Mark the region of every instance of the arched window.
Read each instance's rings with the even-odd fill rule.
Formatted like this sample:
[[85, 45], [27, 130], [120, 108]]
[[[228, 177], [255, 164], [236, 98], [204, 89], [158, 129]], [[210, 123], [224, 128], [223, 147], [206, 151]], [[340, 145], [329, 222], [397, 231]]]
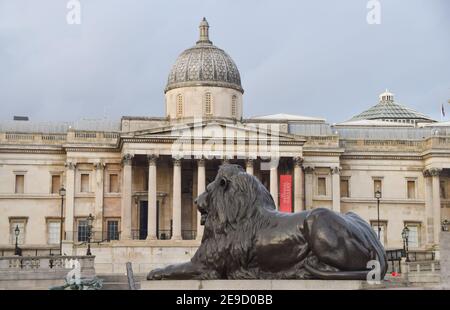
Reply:
[[237, 96], [235, 95], [233, 95], [232, 98], [231, 111], [232, 117], [236, 117], [237, 115]]
[[206, 92], [208, 93], [205, 93], [205, 114], [207, 115], [211, 115], [212, 113], [212, 97], [210, 92]]
[[183, 115], [183, 98], [181, 94], [178, 94], [177, 96], [176, 109], [176, 113], [177, 117], [182, 117]]

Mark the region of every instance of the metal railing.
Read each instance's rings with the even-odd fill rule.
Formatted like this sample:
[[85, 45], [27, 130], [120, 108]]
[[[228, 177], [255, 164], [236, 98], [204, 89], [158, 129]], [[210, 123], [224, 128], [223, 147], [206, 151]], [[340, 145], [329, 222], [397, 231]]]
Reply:
[[[120, 240], [120, 232], [116, 231], [91, 231], [90, 238], [90, 242], [93, 243], [108, 242], [116, 240]], [[80, 243], [87, 243], [89, 238], [89, 232], [86, 228], [86, 230], [75, 231], [70, 234], [68, 234], [72, 236], [72, 241]]]
[[[22, 251], [22, 256], [28, 257], [35, 256], [49, 256], [60, 255], [60, 251], [58, 246], [58, 248], [52, 248], [54, 247], [48, 248], [29, 248], [21, 246], [20, 247]], [[3, 257], [10, 256], [14, 256], [15, 250], [13, 247], [11, 248], [1, 248], [0, 251], [0, 256]]]
[[435, 255], [434, 251], [408, 251], [408, 259], [410, 262], [427, 261], [434, 261], [435, 259]]
[[[145, 240], [147, 237], [147, 230], [132, 230], [131, 235], [133, 240]], [[157, 232], [157, 236], [158, 240], [170, 240], [172, 237], [172, 230], [158, 230]], [[182, 230], [181, 232], [183, 241], [184, 240], [194, 240], [196, 237], [197, 231], [195, 230]]]

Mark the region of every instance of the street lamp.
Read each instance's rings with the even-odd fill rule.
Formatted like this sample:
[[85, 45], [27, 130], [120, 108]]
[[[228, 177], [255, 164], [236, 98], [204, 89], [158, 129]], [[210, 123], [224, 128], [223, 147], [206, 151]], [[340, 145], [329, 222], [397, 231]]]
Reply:
[[409, 230], [409, 229], [406, 225], [402, 231], [402, 237], [404, 245], [404, 247], [406, 258], [406, 262], [409, 262], [408, 248]]
[[59, 241], [60, 255], [62, 255], [62, 248], [63, 230], [63, 210], [64, 198], [66, 194], [66, 190], [63, 186], [59, 189], [59, 193], [61, 197], [61, 201], [60, 218], [60, 239]]
[[378, 236], [379, 241], [380, 239], [381, 230], [380, 221], [380, 213], [379, 208], [380, 204], [380, 200], [382, 196], [382, 194], [380, 190], [377, 190], [375, 193], [375, 197], [377, 200], [377, 218]]
[[88, 256], [92, 255], [90, 246], [92, 230], [94, 217], [90, 214], [89, 215], [86, 220], [87, 220], [87, 229], [88, 245], [86, 255]]
[[20, 233], [20, 230], [17, 224], [15, 230], [14, 228], [15, 238], [15, 250], [14, 255], [22, 256], [21, 255], [21, 250], [18, 246], [18, 237]]

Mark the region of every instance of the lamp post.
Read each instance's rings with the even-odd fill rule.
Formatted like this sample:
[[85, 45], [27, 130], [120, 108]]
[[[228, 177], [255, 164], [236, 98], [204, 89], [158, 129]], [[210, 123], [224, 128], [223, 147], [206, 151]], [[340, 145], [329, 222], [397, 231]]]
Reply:
[[92, 255], [90, 246], [92, 230], [94, 217], [90, 214], [89, 215], [87, 218], [87, 229], [88, 245], [86, 254], [87, 256], [91, 256]]
[[15, 230], [14, 228], [15, 238], [15, 250], [14, 254], [19, 256], [21, 255], [21, 251], [19, 247], [18, 246], [18, 237], [20, 233], [20, 230], [17, 224]]
[[404, 247], [406, 258], [406, 262], [409, 262], [408, 247], [409, 229], [406, 225], [402, 231], [402, 238], [404, 243]]
[[62, 248], [63, 230], [63, 212], [64, 202], [64, 198], [66, 194], [66, 189], [63, 187], [61, 187], [59, 191], [59, 193], [61, 197], [61, 201], [60, 216], [60, 236], [59, 245], [60, 255], [62, 255]]
[[380, 239], [381, 230], [380, 221], [380, 210], [379, 212], [380, 201], [382, 194], [380, 190], [377, 190], [375, 193], [375, 197], [377, 200], [377, 218], [378, 236], [379, 241]]

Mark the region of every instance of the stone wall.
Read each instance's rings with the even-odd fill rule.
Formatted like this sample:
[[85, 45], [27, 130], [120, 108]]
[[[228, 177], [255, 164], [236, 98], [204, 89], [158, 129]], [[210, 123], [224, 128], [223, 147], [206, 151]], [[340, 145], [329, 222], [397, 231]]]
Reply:
[[444, 287], [448, 289], [450, 289], [450, 232], [441, 232], [440, 241], [440, 254], [441, 276], [441, 282]]
[[[196, 251], [200, 242], [193, 240], [186, 240], [176, 241], [170, 240], [152, 241], [151, 247], [146, 240], [137, 241], [114, 241], [107, 244], [91, 245], [92, 254], [96, 256], [95, 263], [95, 269], [97, 274], [126, 274], [126, 262], [131, 262], [135, 274], [146, 274], [151, 270], [157, 268], [164, 267], [171, 264], [180, 263], [189, 261]], [[86, 246], [79, 246], [74, 249], [74, 255], [84, 255], [86, 252]]]

